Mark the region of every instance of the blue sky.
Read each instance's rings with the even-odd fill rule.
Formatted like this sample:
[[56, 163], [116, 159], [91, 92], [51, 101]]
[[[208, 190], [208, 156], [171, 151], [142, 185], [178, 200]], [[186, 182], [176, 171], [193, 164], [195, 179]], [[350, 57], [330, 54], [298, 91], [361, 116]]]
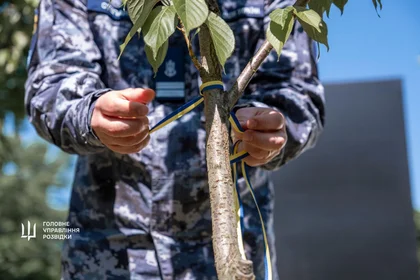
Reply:
[[383, 0], [383, 9], [380, 13], [381, 18], [377, 17], [371, 1], [351, 0], [345, 9], [344, 16], [340, 15], [338, 9], [334, 8], [327, 22], [329, 29], [330, 53], [323, 49], [319, 63], [321, 79], [325, 82], [332, 82], [374, 80], [390, 78], [401, 78], [403, 82], [404, 103], [409, 160], [413, 202], [415, 208], [420, 209], [420, 70], [420, 1], [416, 0], [392, 1]]

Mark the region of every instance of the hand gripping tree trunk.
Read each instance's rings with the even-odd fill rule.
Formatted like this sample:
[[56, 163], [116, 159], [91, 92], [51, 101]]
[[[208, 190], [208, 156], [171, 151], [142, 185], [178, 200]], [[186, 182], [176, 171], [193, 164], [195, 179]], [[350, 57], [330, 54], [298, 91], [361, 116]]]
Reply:
[[[227, 92], [220, 89], [209, 90], [205, 92], [204, 97], [206, 124], [206, 145], [208, 176], [213, 232], [213, 244], [217, 274], [219, 279], [224, 280], [238, 279], [242, 280], [255, 279], [252, 262], [248, 260], [243, 260], [239, 252], [233, 183], [229, 155], [230, 135], [229, 114], [232, 108], [240, 98], [254, 74], [273, 49], [280, 55], [282, 49], [292, 31], [296, 19], [307, 33], [313, 40], [328, 46], [326, 23], [322, 19], [324, 13], [328, 13], [333, 4], [343, 11], [348, 0], [297, 0], [293, 6], [274, 10], [270, 15], [271, 21], [266, 32], [267, 39], [262, 45], [237, 79], [233, 87]], [[144, 35], [146, 57], [156, 72], [164, 60], [169, 46], [168, 39], [177, 28], [182, 31], [192, 60], [199, 73], [203, 83], [222, 80], [222, 68], [228, 57], [232, 54], [234, 47], [234, 36], [229, 27], [221, 17], [217, 0], [122, 0], [134, 24], [122, 47], [122, 51], [131, 39], [138, 31]], [[190, 40], [190, 32], [195, 29], [198, 31], [201, 62], [196, 57]], [[381, 0], [372, 0], [374, 5], [382, 7]], [[222, 34], [228, 34], [227, 38]]]

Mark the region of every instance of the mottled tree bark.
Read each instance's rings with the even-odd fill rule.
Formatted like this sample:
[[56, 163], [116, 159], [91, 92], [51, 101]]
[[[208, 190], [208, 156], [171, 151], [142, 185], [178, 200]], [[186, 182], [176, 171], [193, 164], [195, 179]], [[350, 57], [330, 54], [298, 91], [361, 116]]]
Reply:
[[[230, 111], [229, 100], [227, 93], [219, 89], [206, 91], [204, 95], [207, 139], [206, 140], [206, 148], [208, 175], [210, 194], [213, 234], [213, 245], [215, 257], [215, 261], [218, 278], [222, 280], [229, 279], [239, 279], [244, 280], [255, 279], [252, 267], [252, 262], [242, 260], [240, 254], [238, 244], [237, 227], [235, 214], [232, 176], [229, 157], [229, 113]], [[218, 61], [209, 30], [206, 26], [202, 26], [199, 35], [200, 44], [201, 64], [200, 75], [203, 83], [211, 81], [222, 81], [222, 69]], [[213, 0], [208, 0], [207, 2], [211, 11], [219, 14], [218, 2]]]
[[[206, 91], [204, 95], [207, 139], [206, 150], [211, 207], [213, 234], [213, 245], [215, 256], [216, 267], [219, 279], [233, 279], [240, 256], [237, 238], [235, 212], [234, 206], [233, 185], [229, 157], [229, 109], [227, 95], [220, 89]], [[202, 59], [202, 69], [200, 73], [203, 82], [222, 80], [221, 68], [218, 62], [211, 39], [209, 31], [206, 26], [202, 26], [199, 34], [200, 44], [200, 52]]]

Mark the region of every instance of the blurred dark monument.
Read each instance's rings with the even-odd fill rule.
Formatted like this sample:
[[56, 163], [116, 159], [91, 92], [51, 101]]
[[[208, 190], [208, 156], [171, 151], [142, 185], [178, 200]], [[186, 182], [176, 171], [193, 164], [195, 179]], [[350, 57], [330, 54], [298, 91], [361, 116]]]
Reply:
[[407, 157], [401, 81], [397, 80], [372, 82], [326, 85], [327, 105], [327, 121], [325, 131], [316, 148], [306, 153], [300, 158], [291, 162], [273, 175], [276, 188], [275, 229], [276, 233], [277, 265], [281, 279], [288, 280], [418, 280], [418, 266], [416, 256], [416, 239], [412, 211], [409, 176]]

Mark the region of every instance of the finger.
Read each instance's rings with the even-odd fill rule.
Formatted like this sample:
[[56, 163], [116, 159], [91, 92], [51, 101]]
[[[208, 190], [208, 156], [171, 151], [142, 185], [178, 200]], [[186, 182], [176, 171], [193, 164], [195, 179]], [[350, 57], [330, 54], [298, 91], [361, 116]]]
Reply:
[[256, 115], [260, 114], [265, 109], [253, 107], [246, 108], [242, 108], [236, 111], [235, 115], [238, 120], [241, 124], [245, 122], [250, 119]]
[[241, 125], [245, 126], [244, 129], [251, 129], [261, 131], [274, 131], [281, 130], [284, 126], [284, 119], [283, 115], [279, 112], [272, 110], [263, 114], [257, 115], [256, 115], [251, 118], [245, 122], [241, 122], [243, 123]]
[[148, 131], [149, 129], [148, 124], [149, 126], [149, 121], [147, 117], [143, 117], [138, 119], [133, 120], [129, 119], [120, 119], [109, 117], [105, 115], [102, 115], [101, 131], [106, 134], [112, 137], [124, 137], [137, 135], [143, 131]]
[[251, 145], [245, 142], [241, 142], [238, 147], [239, 151], [245, 150], [250, 156], [256, 159], [260, 160], [264, 160], [268, 159], [271, 155], [271, 151], [264, 150]]
[[236, 130], [232, 129], [233, 133], [234, 134], [231, 134], [233, 142], [234, 143], [238, 141], [238, 140], [242, 140], [243, 138], [244, 133], [242, 132], [237, 132]]
[[[270, 160], [269, 158], [265, 159], [256, 158], [251, 155], [248, 155], [244, 160], [244, 161], [248, 166], [255, 167], [260, 166], [266, 163]], [[240, 151], [241, 151], [245, 148], [246, 149], [245, 144], [241, 143], [240, 142], [238, 149]]]
[[155, 92], [151, 89], [134, 88], [130, 88], [125, 90], [119, 91], [119, 92], [125, 99], [132, 102], [136, 102], [144, 104], [148, 104], [149, 103], [153, 100], [155, 96]]
[[116, 145], [109, 145], [108, 148], [109, 148], [113, 151], [122, 154], [127, 154], [136, 153], [140, 151], [145, 148], [148, 144], [150, 140], [150, 136], [148, 135], [143, 142], [140, 143], [134, 146], [128, 147]]
[[246, 143], [250, 145], [267, 151], [280, 150], [283, 148], [286, 143], [287, 139], [287, 135], [285, 131], [281, 130], [276, 132], [262, 132], [251, 130], [246, 130], [242, 136], [242, 140]]
[[141, 103], [129, 101], [122, 97], [118, 95], [111, 95], [109, 96], [104, 96], [103, 100], [98, 100], [101, 112], [101, 113], [110, 117], [126, 118], [131, 119], [136, 119], [144, 117], [148, 114], [148, 107]]
[[135, 146], [139, 144], [145, 140], [149, 134], [148, 130], [145, 130], [140, 133], [136, 135], [132, 136], [124, 137], [115, 137], [104, 134], [101, 135], [100, 138], [102, 142], [108, 145], [113, 145], [127, 147]]
[[244, 161], [247, 165], [253, 167], [257, 167], [265, 164], [269, 161], [265, 160], [257, 159], [250, 156], [248, 156], [248, 157], [244, 159]]

